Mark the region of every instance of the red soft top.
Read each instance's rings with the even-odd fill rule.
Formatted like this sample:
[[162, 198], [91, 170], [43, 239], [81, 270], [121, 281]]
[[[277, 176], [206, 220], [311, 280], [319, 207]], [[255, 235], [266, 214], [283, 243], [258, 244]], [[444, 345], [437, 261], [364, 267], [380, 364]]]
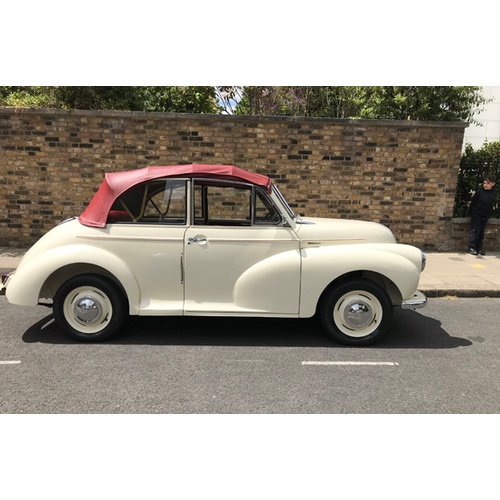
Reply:
[[264, 175], [249, 172], [234, 166], [226, 165], [212, 165], [191, 164], [187, 165], [165, 166], [153, 166], [130, 171], [107, 173], [99, 189], [87, 207], [79, 217], [80, 223], [87, 226], [98, 227], [105, 227], [109, 212], [116, 199], [125, 191], [138, 184], [151, 180], [164, 177], [207, 177], [219, 179], [249, 182], [263, 187], [270, 193], [272, 182], [270, 178]]

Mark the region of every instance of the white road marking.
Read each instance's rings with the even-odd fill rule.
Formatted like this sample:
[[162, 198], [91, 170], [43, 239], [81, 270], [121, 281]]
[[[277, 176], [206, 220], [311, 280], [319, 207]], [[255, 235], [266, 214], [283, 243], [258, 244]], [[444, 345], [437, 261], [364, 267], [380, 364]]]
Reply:
[[0, 365], [6, 365], [19, 364], [22, 362], [20, 361], [0, 361]]
[[238, 362], [255, 363], [266, 363], [266, 361], [265, 360], [261, 360], [243, 359], [238, 359], [234, 360], [227, 360], [230, 362]]
[[399, 363], [395, 362], [374, 362], [352, 361], [303, 361], [302, 365], [309, 365], [332, 366], [391, 366], [399, 366]]

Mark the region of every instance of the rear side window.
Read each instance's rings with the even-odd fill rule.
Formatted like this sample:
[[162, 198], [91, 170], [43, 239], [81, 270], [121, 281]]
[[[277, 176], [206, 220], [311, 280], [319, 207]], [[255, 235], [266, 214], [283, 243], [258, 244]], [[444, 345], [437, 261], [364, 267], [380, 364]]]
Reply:
[[187, 215], [186, 206], [187, 181], [176, 179], [160, 179], [136, 186], [122, 194], [115, 202], [108, 217], [108, 223], [129, 223], [152, 224], [186, 224]]

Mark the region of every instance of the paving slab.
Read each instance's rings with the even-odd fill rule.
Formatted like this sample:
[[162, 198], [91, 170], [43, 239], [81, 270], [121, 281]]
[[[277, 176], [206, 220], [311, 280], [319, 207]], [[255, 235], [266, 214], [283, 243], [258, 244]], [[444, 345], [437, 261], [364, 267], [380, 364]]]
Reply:
[[500, 296], [500, 282], [499, 278], [500, 268], [500, 252], [493, 252], [483, 256], [475, 256], [465, 253], [434, 253], [427, 253], [427, 263], [426, 268], [422, 274], [418, 288], [429, 297], [447, 295], [470, 296]]

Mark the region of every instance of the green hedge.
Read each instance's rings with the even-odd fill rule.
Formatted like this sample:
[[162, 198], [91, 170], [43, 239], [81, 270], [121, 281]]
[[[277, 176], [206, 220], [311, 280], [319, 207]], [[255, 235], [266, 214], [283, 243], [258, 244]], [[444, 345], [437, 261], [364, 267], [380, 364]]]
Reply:
[[[479, 150], [474, 150], [470, 144], [467, 145], [461, 159], [456, 192], [454, 212], [453, 217], [468, 217], [470, 200], [478, 188], [481, 187], [484, 176], [492, 174], [496, 176], [498, 181], [500, 174], [500, 141], [486, 143]], [[493, 216], [495, 218], [500, 218], [500, 196], [497, 195]], [[497, 191], [499, 190], [497, 181]]]

